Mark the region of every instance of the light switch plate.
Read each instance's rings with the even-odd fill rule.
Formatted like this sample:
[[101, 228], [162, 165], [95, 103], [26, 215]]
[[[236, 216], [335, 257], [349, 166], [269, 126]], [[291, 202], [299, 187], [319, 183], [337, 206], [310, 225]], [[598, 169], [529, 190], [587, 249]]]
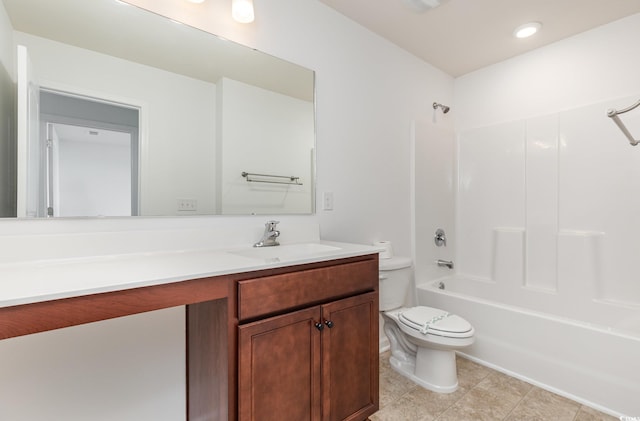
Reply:
[[324, 192], [323, 195], [323, 210], [333, 210], [334, 204], [334, 200], [333, 193], [331, 192]]

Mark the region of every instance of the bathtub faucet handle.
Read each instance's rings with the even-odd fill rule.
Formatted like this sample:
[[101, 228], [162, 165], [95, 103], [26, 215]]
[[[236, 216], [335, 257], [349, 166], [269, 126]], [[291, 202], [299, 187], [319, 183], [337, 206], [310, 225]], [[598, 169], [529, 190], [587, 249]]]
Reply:
[[445, 246], [446, 248], [446, 235], [444, 230], [440, 228], [438, 228], [435, 233], [434, 241], [437, 247]]

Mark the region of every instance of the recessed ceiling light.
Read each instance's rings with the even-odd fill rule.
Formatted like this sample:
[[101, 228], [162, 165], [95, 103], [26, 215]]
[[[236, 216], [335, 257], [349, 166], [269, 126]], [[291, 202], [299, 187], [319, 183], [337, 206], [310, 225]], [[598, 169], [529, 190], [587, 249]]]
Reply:
[[420, 13], [433, 8], [437, 7], [446, 0], [405, 0], [405, 3], [413, 10]]
[[542, 24], [538, 22], [531, 22], [519, 26], [515, 29], [513, 33], [515, 37], [520, 38], [526, 38], [531, 36], [538, 32], [542, 28]]
[[187, 0], [193, 3], [202, 3], [206, 0]]

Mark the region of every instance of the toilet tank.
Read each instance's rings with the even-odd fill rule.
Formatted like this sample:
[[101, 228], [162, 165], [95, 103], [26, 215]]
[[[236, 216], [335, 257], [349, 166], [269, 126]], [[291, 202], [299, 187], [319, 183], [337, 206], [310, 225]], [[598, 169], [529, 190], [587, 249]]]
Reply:
[[379, 260], [379, 307], [381, 311], [395, 309], [403, 306], [411, 285], [412, 277], [412, 262], [410, 258], [404, 257], [391, 257], [393, 258]]

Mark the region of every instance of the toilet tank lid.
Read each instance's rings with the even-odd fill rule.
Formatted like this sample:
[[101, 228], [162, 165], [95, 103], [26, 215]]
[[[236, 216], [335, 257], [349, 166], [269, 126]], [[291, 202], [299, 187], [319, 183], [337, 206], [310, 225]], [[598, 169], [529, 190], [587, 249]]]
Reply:
[[386, 259], [383, 258], [379, 259], [379, 269], [382, 271], [394, 270], [406, 268], [411, 267], [412, 261], [409, 257], [394, 256], [394, 257]]

